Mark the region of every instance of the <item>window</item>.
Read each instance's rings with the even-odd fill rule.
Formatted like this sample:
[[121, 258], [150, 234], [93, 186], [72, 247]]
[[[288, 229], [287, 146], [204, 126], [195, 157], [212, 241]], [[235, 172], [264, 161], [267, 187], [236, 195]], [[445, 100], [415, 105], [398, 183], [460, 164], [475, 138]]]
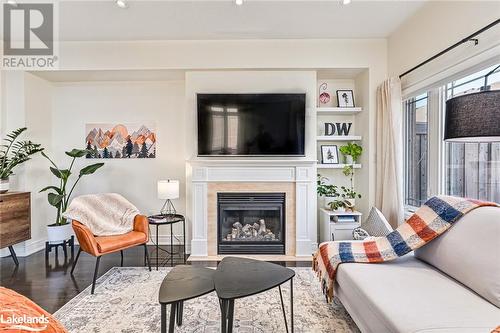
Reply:
[[405, 153], [405, 205], [419, 207], [426, 201], [428, 194], [428, 93], [409, 99], [404, 102], [404, 123]]
[[[500, 202], [500, 142], [488, 143], [465, 143], [447, 142], [445, 145], [445, 193], [451, 195]], [[451, 82], [446, 85], [446, 100], [455, 96], [479, 91], [485, 84], [485, 75], [493, 70], [498, 64], [473, 74]], [[500, 89], [500, 69], [499, 69], [489, 76], [487, 84], [491, 86], [491, 89]]]
[[497, 202], [500, 202], [500, 142], [486, 143], [471, 143], [443, 142], [443, 136], [445, 105], [444, 101], [458, 95], [476, 92], [485, 86], [485, 76], [489, 73], [486, 84], [493, 90], [500, 90], [500, 69], [498, 64], [442, 85], [427, 89], [427, 93], [417, 96], [413, 96], [403, 102], [404, 120], [404, 177], [405, 181], [404, 198], [407, 209], [411, 211], [413, 207], [420, 207], [431, 195], [444, 194]]

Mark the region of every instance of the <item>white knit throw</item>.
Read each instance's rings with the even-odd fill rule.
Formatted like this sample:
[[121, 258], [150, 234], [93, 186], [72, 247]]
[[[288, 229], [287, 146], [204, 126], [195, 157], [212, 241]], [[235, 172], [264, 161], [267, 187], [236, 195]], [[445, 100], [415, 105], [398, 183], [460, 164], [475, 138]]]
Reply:
[[101, 194], [82, 195], [73, 199], [63, 216], [68, 219], [77, 221], [88, 227], [93, 234], [97, 236], [107, 236], [124, 234], [133, 230], [134, 220], [135, 216], [139, 214], [138, 209], [122, 196], [116, 193], [105, 193]]

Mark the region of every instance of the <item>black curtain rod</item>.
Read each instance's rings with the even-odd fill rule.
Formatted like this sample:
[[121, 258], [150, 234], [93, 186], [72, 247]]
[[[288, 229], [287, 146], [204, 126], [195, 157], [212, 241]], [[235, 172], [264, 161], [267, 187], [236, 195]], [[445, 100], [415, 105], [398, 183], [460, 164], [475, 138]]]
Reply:
[[419, 64], [407, 71], [398, 76], [401, 78], [406, 75], [410, 73], [439, 57], [455, 48], [465, 43], [470, 41], [474, 41], [476, 45], [478, 42], [478, 40], [473, 38], [485, 31], [491, 28], [500, 23], [500, 19], [497, 19], [497, 20], [479, 30], [468, 36], [456, 43], [444, 50], [431, 57]]

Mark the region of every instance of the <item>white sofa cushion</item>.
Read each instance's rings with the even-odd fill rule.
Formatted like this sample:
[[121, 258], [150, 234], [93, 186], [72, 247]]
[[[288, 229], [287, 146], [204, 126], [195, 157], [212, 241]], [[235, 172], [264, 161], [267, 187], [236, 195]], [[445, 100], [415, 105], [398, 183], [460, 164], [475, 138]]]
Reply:
[[489, 332], [499, 324], [500, 310], [495, 306], [464, 286], [433, 267], [415, 258], [411, 255], [407, 255], [394, 261], [379, 264], [345, 263], [341, 264], [337, 272], [336, 293], [363, 333], [395, 332], [402, 333], [422, 333], [426, 332], [453, 333], [470, 333]]
[[500, 308], [500, 207], [480, 207], [467, 214], [458, 221], [445, 233], [414, 252], [416, 257], [432, 265], [467, 286], [492, 303]]

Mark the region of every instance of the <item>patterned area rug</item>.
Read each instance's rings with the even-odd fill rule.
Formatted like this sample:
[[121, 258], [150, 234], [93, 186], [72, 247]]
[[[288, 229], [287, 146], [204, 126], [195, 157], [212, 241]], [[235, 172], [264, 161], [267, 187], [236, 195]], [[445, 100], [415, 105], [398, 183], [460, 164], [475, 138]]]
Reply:
[[[160, 306], [157, 302], [159, 287], [169, 268], [162, 268], [158, 271], [149, 272], [146, 268], [135, 267], [131, 268], [121, 268], [115, 267], [99, 278], [94, 295], [90, 295], [90, 287], [71, 300], [55, 313], [55, 317], [72, 333], [113, 333], [160, 332]], [[320, 288], [319, 282], [310, 268], [294, 268], [296, 275], [294, 279], [294, 298], [295, 332], [360, 332], [340, 302], [336, 299], [331, 304], [327, 304]], [[285, 329], [278, 290], [276, 289], [235, 301], [234, 333], [260, 333], [285, 332]], [[183, 325], [175, 328], [175, 332], [196, 333], [215, 333], [220, 331], [220, 308], [215, 292], [184, 303]], [[289, 305], [289, 282], [282, 287], [285, 304]]]

